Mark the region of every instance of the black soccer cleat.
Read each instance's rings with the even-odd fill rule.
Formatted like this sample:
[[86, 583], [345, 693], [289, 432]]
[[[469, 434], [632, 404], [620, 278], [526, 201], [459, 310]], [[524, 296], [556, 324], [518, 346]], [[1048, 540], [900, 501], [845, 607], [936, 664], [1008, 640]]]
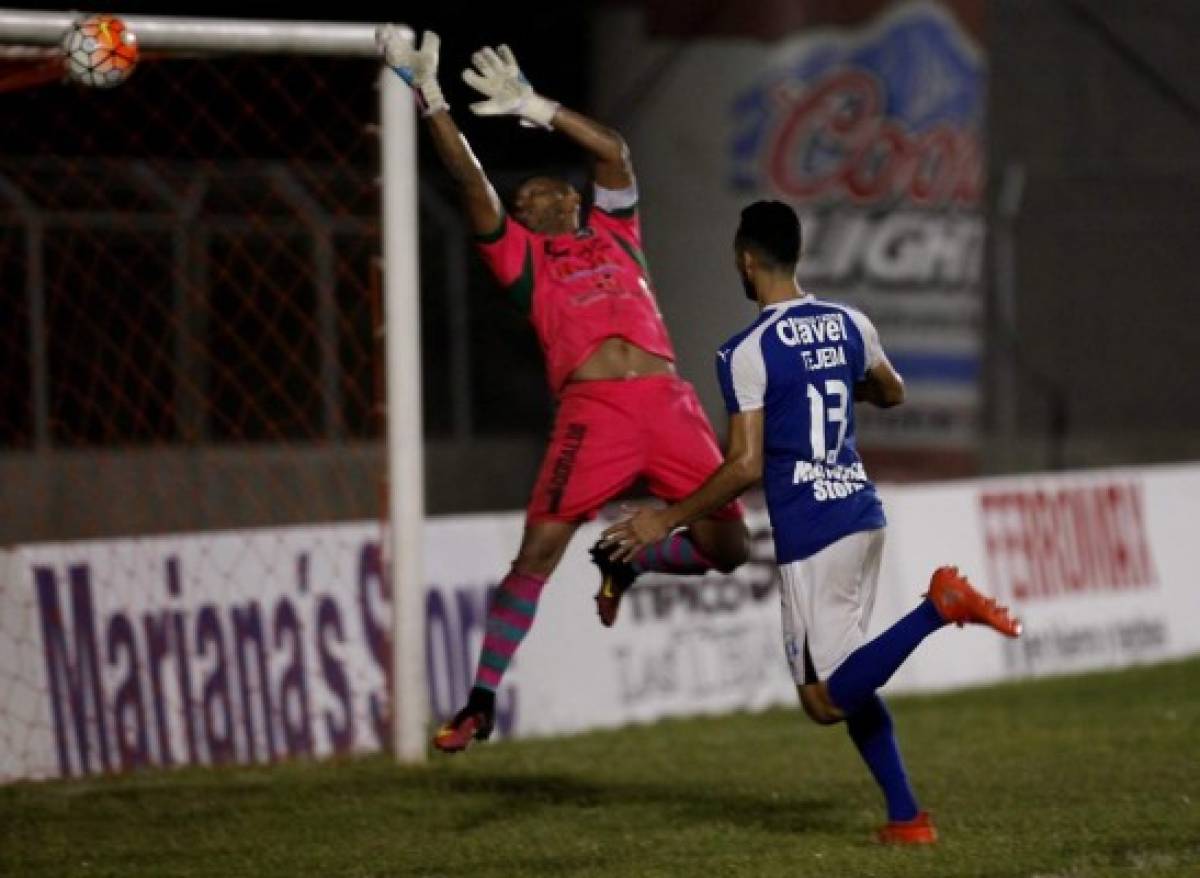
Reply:
[[468, 700], [468, 704], [438, 730], [432, 741], [434, 747], [442, 752], [453, 753], [464, 751], [474, 740], [486, 741], [490, 736], [494, 728], [494, 694], [485, 690], [473, 689]]
[[615, 622], [623, 595], [633, 585], [638, 573], [629, 562], [612, 560], [607, 549], [598, 542], [589, 550], [593, 562], [600, 569], [601, 583], [595, 599], [601, 624], [605, 627], [611, 627]]

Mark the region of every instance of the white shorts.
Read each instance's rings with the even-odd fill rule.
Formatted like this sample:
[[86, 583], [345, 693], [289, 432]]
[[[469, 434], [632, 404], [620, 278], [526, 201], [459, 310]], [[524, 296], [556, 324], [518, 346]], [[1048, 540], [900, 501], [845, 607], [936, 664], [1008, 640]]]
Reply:
[[806, 559], [780, 565], [784, 648], [796, 685], [824, 681], [853, 652], [864, 642], [874, 602], [884, 543], [884, 528], [848, 535]]

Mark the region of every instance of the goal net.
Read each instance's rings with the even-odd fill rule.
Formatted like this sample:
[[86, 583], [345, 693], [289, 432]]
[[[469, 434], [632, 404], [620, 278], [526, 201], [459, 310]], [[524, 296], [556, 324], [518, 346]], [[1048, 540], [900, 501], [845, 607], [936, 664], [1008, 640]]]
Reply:
[[142, 52], [131, 78], [112, 89], [88, 88], [65, 80], [57, 43], [74, 14], [0, 12], [0, 268], [5, 306], [0, 330], [0, 683], [0, 779], [80, 775], [142, 766], [257, 761], [392, 747], [408, 759], [423, 753], [422, 648], [418, 637], [393, 637], [393, 617], [417, 619], [421, 482], [415, 194], [411, 96], [376, 60], [372, 26], [124, 17]]

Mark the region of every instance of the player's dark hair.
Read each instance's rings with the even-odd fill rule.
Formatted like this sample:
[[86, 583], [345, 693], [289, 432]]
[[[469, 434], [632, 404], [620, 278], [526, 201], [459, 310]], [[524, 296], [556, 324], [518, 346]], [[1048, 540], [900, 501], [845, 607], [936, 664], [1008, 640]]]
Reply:
[[740, 221], [735, 237], [735, 247], [740, 250], [753, 249], [767, 264], [780, 269], [794, 269], [799, 260], [802, 240], [802, 232], [799, 218], [791, 206], [777, 200], [759, 200], [741, 210]]
[[577, 171], [559, 168], [555, 167], [545, 171], [530, 173], [523, 173], [515, 178], [515, 183], [510, 182], [513, 178], [505, 181], [506, 185], [502, 185], [502, 190], [507, 190], [507, 202], [515, 199], [520, 190], [528, 184], [536, 180], [550, 180], [567, 186], [582, 194], [589, 188], [586, 184], [587, 180], [586, 174]]

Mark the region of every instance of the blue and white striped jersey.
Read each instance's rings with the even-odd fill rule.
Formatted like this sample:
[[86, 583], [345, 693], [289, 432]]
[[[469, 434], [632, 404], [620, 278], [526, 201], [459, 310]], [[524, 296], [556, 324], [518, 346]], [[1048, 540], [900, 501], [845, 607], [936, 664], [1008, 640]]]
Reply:
[[764, 491], [773, 528], [778, 564], [803, 559], [850, 533], [883, 527], [886, 523], [882, 507], [856, 449], [853, 388], [883, 356], [876, 329], [864, 315], [850, 307], [806, 296], [765, 307], [755, 323], [728, 341], [717, 353], [717, 375], [729, 413], [764, 409]]

